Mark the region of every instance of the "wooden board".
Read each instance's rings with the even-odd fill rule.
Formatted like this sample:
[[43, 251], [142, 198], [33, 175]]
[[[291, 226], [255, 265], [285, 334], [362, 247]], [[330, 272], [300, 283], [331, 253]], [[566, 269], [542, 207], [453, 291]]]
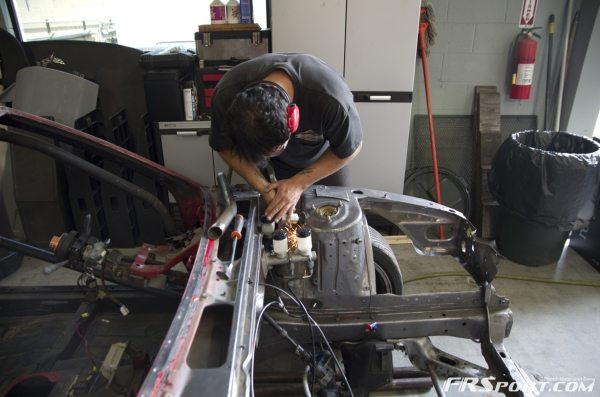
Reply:
[[412, 240], [408, 237], [405, 235], [395, 235], [393, 236], [383, 236], [383, 237], [389, 245], [404, 244], [411, 244]]
[[261, 31], [260, 25], [256, 24], [208, 24], [206, 25], [199, 25], [199, 32], [220, 32], [241, 31]]

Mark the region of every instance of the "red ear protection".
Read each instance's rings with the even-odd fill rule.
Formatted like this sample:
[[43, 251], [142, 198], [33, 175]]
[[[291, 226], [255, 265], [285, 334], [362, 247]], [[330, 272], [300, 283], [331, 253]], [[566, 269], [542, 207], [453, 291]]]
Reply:
[[287, 109], [288, 128], [290, 132], [290, 134], [294, 134], [297, 130], [299, 126], [300, 120], [300, 113], [298, 105], [291, 101], [286, 91], [282, 87], [277, 84], [267, 80], [263, 80], [254, 83], [250, 85], [245, 88], [246, 89], [259, 85], [267, 85], [275, 88], [284, 96], [288, 99], [289, 105]]
[[287, 112], [288, 122], [288, 126], [290, 133], [290, 134], [294, 134], [297, 130], [299, 126], [300, 120], [300, 113], [299, 108], [296, 104], [292, 102], [288, 107]]

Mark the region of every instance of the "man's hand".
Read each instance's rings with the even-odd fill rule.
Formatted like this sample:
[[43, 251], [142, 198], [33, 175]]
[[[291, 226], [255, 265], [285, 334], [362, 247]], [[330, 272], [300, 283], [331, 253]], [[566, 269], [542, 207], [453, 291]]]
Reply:
[[[268, 203], [265, 214], [269, 220], [273, 219], [276, 223], [287, 215], [289, 217], [293, 214], [296, 205], [300, 198], [304, 190], [303, 186], [294, 180], [294, 178], [290, 178], [270, 183], [264, 190], [264, 195]], [[275, 196], [270, 200], [266, 197], [272, 193], [275, 192]]]

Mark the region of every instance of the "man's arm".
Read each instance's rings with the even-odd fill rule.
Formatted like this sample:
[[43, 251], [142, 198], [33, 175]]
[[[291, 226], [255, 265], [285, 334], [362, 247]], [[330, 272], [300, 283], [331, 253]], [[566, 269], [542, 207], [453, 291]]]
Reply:
[[315, 162], [289, 179], [281, 180], [267, 185], [264, 190], [265, 194], [275, 194], [273, 198], [267, 201], [268, 205], [265, 211], [265, 216], [278, 222], [285, 214], [292, 215], [296, 204], [305, 190], [316, 182], [334, 173], [352, 161], [358, 154], [362, 147], [362, 142], [359, 147], [349, 156], [345, 158], [339, 158], [329, 149]]
[[275, 191], [265, 191], [269, 183], [256, 165], [245, 160], [240, 157], [231, 150], [223, 150], [218, 153], [229, 166], [253, 187], [258, 192], [264, 197], [268, 204], [275, 196]]

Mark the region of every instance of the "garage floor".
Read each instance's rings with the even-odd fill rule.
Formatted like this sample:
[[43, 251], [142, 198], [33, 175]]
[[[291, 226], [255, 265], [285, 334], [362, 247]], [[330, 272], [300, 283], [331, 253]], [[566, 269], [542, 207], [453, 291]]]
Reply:
[[[514, 320], [511, 335], [504, 341], [508, 351], [514, 361], [522, 367], [533, 380], [543, 382], [583, 380], [586, 385], [596, 380], [593, 393], [551, 393], [542, 395], [561, 396], [572, 396], [577, 395], [600, 396], [600, 344], [598, 340], [598, 331], [600, 327], [600, 274], [574, 251], [567, 248], [557, 264], [540, 267], [527, 267], [503, 259], [500, 264], [498, 278], [493, 282], [498, 294], [509, 298]], [[470, 278], [462, 276], [429, 278], [412, 282], [410, 280], [425, 275], [442, 272], [458, 272], [462, 270], [459, 263], [448, 257], [424, 257], [414, 254], [411, 245], [392, 245], [404, 274], [406, 294], [426, 292], [457, 291], [472, 289], [474, 285]], [[481, 365], [486, 365], [479, 351], [479, 345], [472, 342], [449, 337], [433, 337], [433, 341], [438, 348]], [[554, 284], [566, 280], [573, 280], [592, 283], [597, 287]], [[521, 281], [502, 277], [517, 276], [532, 279], [544, 279], [550, 282]], [[422, 396], [436, 396], [435, 390], [415, 394]], [[448, 396], [467, 395], [471, 393], [454, 393], [452, 388]], [[378, 393], [377, 396], [394, 396], [394, 393]], [[498, 395], [493, 393], [476, 393], [477, 396]]]
[[[559, 263], [542, 267], [527, 267], [503, 260], [500, 265], [499, 277], [493, 282], [498, 293], [509, 298], [514, 317], [512, 332], [506, 343], [509, 354], [531, 377], [539, 381], [572, 381], [582, 379], [587, 384], [596, 379], [597, 383], [592, 393], [549, 393], [553, 396], [570, 396], [577, 395], [600, 396], [600, 345], [597, 332], [600, 328], [600, 274], [572, 250], [566, 249]], [[461, 264], [448, 257], [422, 257], [415, 253], [410, 244], [392, 244], [404, 274], [406, 294], [433, 292], [470, 290], [476, 288], [467, 276], [433, 277], [415, 281], [411, 280], [436, 273], [461, 272]], [[0, 282], [0, 286], [50, 285], [74, 285], [79, 274], [67, 269], [61, 269], [46, 277], [42, 272], [43, 263], [26, 257], [20, 270]], [[481, 365], [485, 363], [480, 353], [478, 344], [449, 337], [436, 337], [432, 339], [438, 348]], [[400, 395], [436, 396], [432, 390], [407, 392]], [[596, 284], [596, 286], [562, 285], [558, 283], [565, 280]], [[378, 396], [397, 396], [398, 392], [374, 393]], [[404, 358], [400, 355], [395, 357], [398, 366], [403, 364]], [[503, 277], [518, 276], [530, 280], [516, 280]], [[451, 391], [447, 395], [466, 395]], [[496, 394], [477, 393], [478, 397]], [[543, 279], [547, 282], [537, 282], [532, 279]]]

